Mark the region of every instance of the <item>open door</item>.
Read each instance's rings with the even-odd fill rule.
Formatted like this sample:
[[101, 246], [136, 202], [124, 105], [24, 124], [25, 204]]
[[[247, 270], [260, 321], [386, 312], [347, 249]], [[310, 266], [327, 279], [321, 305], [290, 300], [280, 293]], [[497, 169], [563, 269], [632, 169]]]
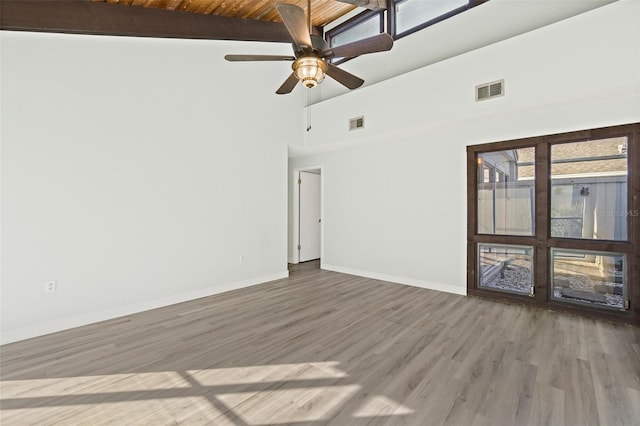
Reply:
[[321, 254], [321, 180], [320, 170], [313, 171], [300, 171], [298, 180], [299, 190], [299, 239], [298, 246], [299, 254], [299, 262], [303, 262], [312, 260], [319, 259]]

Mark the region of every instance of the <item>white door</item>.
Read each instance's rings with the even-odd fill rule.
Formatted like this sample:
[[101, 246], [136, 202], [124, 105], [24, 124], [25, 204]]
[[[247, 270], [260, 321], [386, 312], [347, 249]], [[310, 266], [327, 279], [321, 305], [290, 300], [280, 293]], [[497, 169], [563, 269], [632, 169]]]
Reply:
[[299, 233], [299, 261], [302, 262], [320, 258], [321, 250], [321, 178], [320, 174], [308, 172], [300, 172], [299, 177], [299, 224], [300, 228]]

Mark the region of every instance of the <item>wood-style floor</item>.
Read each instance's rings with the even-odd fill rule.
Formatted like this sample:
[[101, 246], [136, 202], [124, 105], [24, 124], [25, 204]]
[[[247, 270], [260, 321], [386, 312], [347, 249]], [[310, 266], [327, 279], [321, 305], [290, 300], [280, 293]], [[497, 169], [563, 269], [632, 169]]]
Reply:
[[640, 329], [479, 299], [458, 296], [320, 270], [293, 271], [290, 278], [3, 346], [1, 350], [1, 425], [163, 425], [167, 424], [204, 425], [443, 425], [640, 425]]

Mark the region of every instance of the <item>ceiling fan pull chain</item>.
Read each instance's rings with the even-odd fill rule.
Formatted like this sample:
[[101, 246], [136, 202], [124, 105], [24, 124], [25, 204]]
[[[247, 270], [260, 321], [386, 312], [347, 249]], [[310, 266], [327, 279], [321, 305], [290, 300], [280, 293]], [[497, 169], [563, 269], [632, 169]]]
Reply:
[[307, 107], [306, 105], [307, 111], [307, 126], [306, 130], [308, 133], [311, 129], [311, 118], [310, 103], [311, 91], [307, 91]]

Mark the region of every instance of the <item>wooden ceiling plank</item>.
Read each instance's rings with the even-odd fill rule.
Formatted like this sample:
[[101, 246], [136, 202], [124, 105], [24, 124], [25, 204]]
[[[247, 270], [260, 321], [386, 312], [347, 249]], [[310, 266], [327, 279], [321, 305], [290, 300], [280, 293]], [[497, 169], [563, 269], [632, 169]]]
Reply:
[[169, 0], [147, 0], [144, 5], [146, 7], [152, 7], [162, 9], [169, 9]]
[[[263, 20], [273, 22], [281, 22], [280, 17], [276, 11], [274, 6], [276, 2], [282, 1], [299, 6], [306, 11], [307, 7], [307, 0], [93, 0], [91, 1], [127, 4], [171, 10], [189, 11], [196, 13], [235, 17], [246, 19]], [[313, 25], [317, 27], [325, 25], [354, 9], [354, 4], [365, 5], [386, 4], [386, 0], [312, 0], [312, 11]]]
[[271, 0], [263, 0], [252, 10], [248, 8], [243, 9], [239, 13], [239, 17], [244, 18], [249, 18], [256, 19], [260, 20], [267, 12], [275, 7], [275, 3]]
[[183, 2], [183, 0], [169, 0], [167, 4], [166, 8], [170, 10], [177, 10]]
[[183, 11], [187, 11], [190, 6], [191, 2], [191, 0], [182, 0], [179, 5], [176, 9], [177, 10]]
[[275, 42], [290, 42], [290, 38], [285, 26], [280, 23], [276, 23], [193, 13], [123, 5], [85, 0], [1, 0], [0, 5], [0, 29], [5, 30], [129, 36], [169, 38], [236, 40]]
[[238, 11], [242, 8], [246, 6], [248, 2], [247, 0], [237, 0], [232, 3], [230, 8], [229, 11], [229, 16], [236, 17], [238, 17]]
[[210, 5], [210, 2], [205, 0], [193, 0], [190, 4], [187, 10], [190, 12], [197, 13], [205, 13], [207, 9]]
[[208, 12], [209, 13], [217, 15], [227, 16], [229, 6], [225, 0], [221, 0], [217, 1], [211, 2], [211, 5], [207, 8]]

